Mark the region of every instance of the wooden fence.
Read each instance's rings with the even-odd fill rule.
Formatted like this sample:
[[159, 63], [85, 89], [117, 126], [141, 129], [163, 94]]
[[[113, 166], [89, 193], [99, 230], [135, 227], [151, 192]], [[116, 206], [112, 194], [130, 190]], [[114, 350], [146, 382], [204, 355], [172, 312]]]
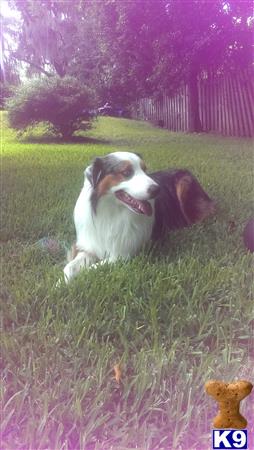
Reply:
[[[219, 133], [229, 136], [233, 136], [250, 137], [254, 136], [254, 92], [253, 73], [249, 71], [244, 71], [239, 73], [226, 76], [211, 76], [198, 80], [199, 104], [199, 113], [203, 131]], [[134, 107], [134, 116], [143, 120], [148, 120], [158, 125], [169, 129], [173, 131], [181, 131], [188, 132], [190, 115], [188, 86], [186, 85], [180, 88], [174, 96], [170, 97], [163, 95], [162, 100], [156, 100], [145, 98], [138, 101]]]

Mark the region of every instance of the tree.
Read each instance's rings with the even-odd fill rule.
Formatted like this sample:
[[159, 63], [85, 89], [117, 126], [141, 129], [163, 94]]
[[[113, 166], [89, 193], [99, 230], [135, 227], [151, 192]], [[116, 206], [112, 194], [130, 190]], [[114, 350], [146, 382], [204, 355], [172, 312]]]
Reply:
[[241, 2], [215, 0], [211, 1], [203, 0], [188, 2], [180, 2], [172, 0], [166, 6], [168, 17], [168, 31], [161, 41], [160, 52], [166, 56], [161, 64], [158, 59], [155, 65], [159, 70], [154, 72], [154, 81], [160, 84], [165, 91], [171, 92], [182, 82], [188, 83], [190, 103], [190, 131], [202, 131], [202, 126], [198, 111], [198, 93], [197, 84], [198, 78], [202, 72], [217, 72], [224, 73], [233, 69], [246, 67], [251, 65], [252, 57], [251, 53], [252, 45], [252, 30], [248, 18], [252, 15], [251, 1]]
[[16, 25], [16, 21], [12, 18], [8, 18], [4, 17], [0, 14], [1, 29], [0, 50], [0, 109], [4, 109], [6, 100], [13, 94], [14, 86], [20, 82], [17, 64], [16, 60], [12, 57], [11, 50], [11, 46], [10, 42], [15, 36]]
[[193, 0], [189, 1], [169, 0], [139, 0], [124, 2], [120, 0], [90, 1], [78, 0], [71, 2], [60, 0], [9, 0], [12, 5], [19, 9], [24, 24], [17, 38], [19, 44], [13, 56], [30, 64], [30, 72], [34, 71], [43, 73], [49, 76], [56, 73], [60, 76], [73, 75], [93, 87], [102, 101], [107, 100], [125, 105], [142, 96], [158, 96], [165, 92], [172, 95], [182, 83], [188, 83], [190, 96], [191, 124], [191, 131], [200, 131], [202, 127], [198, 112], [198, 93], [197, 84], [200, 73], [221, 72], [250, 65], [252, 58], [252, 1], [224, 0]]
[[19, 83], [19, 75], [18, 71], [17, 62], [13, 55], [13, 51], [12, 44], [16, 37], [17, 27], [17, 21], [13, 18], [8, 18], [0, 14], [1, 31], [0, 48], [0, 83], [15, 84]]
[[[195, 0], [184, 2], [176, 0], [159, 0], [152, 2], [145, 0], [138, 0], [134, 2], [123, 2], [119, 0], [109, 2], [114, 5], [117, 24], [109, 28], [107, 39], [112, 43], [109, 47], [111, 55], [110, 57], [112, 85], [118, 86], [120, 84], [125, 91], [131, 91], [133, 98], [148, 95], [158, 96], [165, 92], [172, 95], [182, 83], [187, 83], [189, 87], [191, 131], [201, 131], [202, 127], [198, 110], [198, 90], [197, 86], [198, 78], [202, 72], [221, 72], [250, 66], [252, 59], [252, 30], [250, 19], [252, 12], [252, 2], [248, 0], [244, 2], [216, 0]], [[104, 12], [109, 11], [108, 21], [110, 21], [110, 10], [105, 5]]]
[[105, 39], [99, 38], [103, 32], [102, 19], [98, 13], [100, 8], [99, 3], [91, 1], [85, 2], [77, 0], [73, 2], [62, 0], [26, 0], [9, 0], [9, 5], [20, 12], [21, 21], [17, 38], [18, 45], [12, 52], [13, 57], [26, 64], [28, 78], [34, 74], [52, 76], [56, 74], [61, 77], [68, 75], [74, 76], [87, 85], [88, 84], [100, 92], [106, 50]]
[[[161, 31], [161, 20], [165, 14], [165, 4], [160, 0], [156, 3], [148, 1], [122, 2], [118, 0], [106, 0], [102, 2], [92, 0], [88, 2], [81, 1], [79, 5], [80, 15], [76, 28], [77, 32], [78, 49], [75, 49], [75, 56], [72, 64], [69, 68], [71, 74], [90, 82], [94, 86], [101, 101], [110, 101], [116, 104], [127, 105], [139, 96], [153, 93], [151, 89], [150, 76], [154, 66], [154, 59], [153, 40], [159, 38]], [[158, 7], [162, 9], [162, 14], [158, 14]]]
[[8, 113], [10, 125], [13, 129], [24, 131], [28, 128], [42, 122], [48, 122], [55, 133], [60, 133], [64, 139], [69, 139], [75, 131], [81, 128], [83, 129], [89, 126], [91, 119], [91, 115], [89, 111], [92, 105], [90, 91], [82, 85], [75, 79], [68, 77], [61, 78], [57, 76], [55, 77], [45, 78], [38, 80], [34, 80], [20, 87], [17, 91], [15, 96], [10, 99], [8, 106]]
[[79, 16], [79, 2], [74, 3], [62, 0], [28, 0], [25, 2], [22, 0], [10, 0], [9, 5], [19, 11], [21, 16], [21, 24], [18, 39], [18, 45], [13, 54], [16, 59], [28, 65], [28, 74], [39, 73], [49, 76], [56, 74], [61, 77], [69, 73], [68, 68], [72, 65], [74, 54], [74, 49], [78, 46], [76, 29]]

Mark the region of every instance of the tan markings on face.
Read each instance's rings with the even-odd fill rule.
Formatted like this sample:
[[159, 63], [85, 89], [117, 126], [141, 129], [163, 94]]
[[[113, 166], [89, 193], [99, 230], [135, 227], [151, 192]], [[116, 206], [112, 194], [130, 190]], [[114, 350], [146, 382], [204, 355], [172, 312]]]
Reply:
[[120, 163], [115, 172], [110, 174], [106, 175], [98, 185], [97, 188], [97, 193], [98, 197], [102, 197], [101, 196], [106, 194], [110, 188], [119, 184], [124, 181], [128, 178], [128, 171], [133, 171], [131, 163], [127, 161], [122, 161], [124, 162]]
[[140, 165], [142, 170], [145, 172], [147, 171], [147, 168], [145, 162], [142, 160], [141, 159]]
[[117, 170], [117, 172], [122, 174], [125, 177], [123, 178], [128, 178], [130, 175], [128, 175], [128, 171], [131, 175], [133, 172], [133, 169], [132, 164], [128, 161], [123, 161], [123, 162], [119, 164], [119, 166]]

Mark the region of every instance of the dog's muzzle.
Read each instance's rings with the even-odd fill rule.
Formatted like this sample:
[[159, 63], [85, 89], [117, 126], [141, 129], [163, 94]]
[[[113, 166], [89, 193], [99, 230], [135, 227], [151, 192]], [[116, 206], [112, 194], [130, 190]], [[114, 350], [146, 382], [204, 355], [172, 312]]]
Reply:
[[130, 209], [134, 212], [138, 214], [143, 214], [149, 216], [151, 216], [153, 211], [152, 208], [151, 204], [146, 200], [140, 200], [136, 199], [128, 194], [123, 190], [119, 190], [115, 192], [116, 197]]

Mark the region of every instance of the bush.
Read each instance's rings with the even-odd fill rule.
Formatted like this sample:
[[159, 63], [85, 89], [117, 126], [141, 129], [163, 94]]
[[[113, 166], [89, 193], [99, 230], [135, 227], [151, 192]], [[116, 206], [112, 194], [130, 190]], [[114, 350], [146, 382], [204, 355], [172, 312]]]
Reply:
[[91, 125], [92, 116], [90, 112], [91, 108], [91, 94], [89, 90], [82, 85], [75, 79], [71, 77], [60, 78], [58, 77], [51, 77], [38, 80], [33, 80], [21, 86], [16, 92], [15, 96], [8, 101], [9, 121], [11, 127], [22, 132], [28, 128], [36, 125], [41, 122], [47, 122], [51, 128], [55, 133], [60, 134], [66, 139], [70, 138], [77, 129], [86, 129]]

